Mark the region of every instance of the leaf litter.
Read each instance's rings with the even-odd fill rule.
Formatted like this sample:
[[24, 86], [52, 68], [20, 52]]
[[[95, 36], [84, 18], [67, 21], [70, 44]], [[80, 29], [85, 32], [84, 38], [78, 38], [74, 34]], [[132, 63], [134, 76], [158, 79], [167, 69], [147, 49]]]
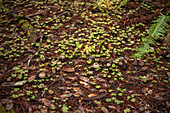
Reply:
[[[31, 0], [27, 1], [22, 1], [17, 3], [13, 1], [3, 1], [6, 7], [28, 17], [28, 21], [36, 20], [30, 23], [35, 29], [37, 34], [44, 33], [41, 49], [37, 54], [33, 55], [37, 50], [39, 41], [33, 40], [35, 45], [29, 45], [28, 29], [25, 33], [16, 21], [11, 21], [11, 16], [1, 12], [1, 19], [10, 22], [5, 24], [1, 24], [2, 38], [0, 44], [0, 62], [1, 94], [1, 100], [9, 98], [8, 101], [1, 102], [1, 106], [6, 106], [6, 110], [14, 109], [17, 112], [69, 112], [106, 112], [163, 112], [168, 113], [169, 98], [169, 94], [168, 47], [161, 39], [157, 47], [153, 46], [153, 49], [158, 51], [153, 54], [148, 54], [144, 57], [140, 59], [136, 59], [131, 57], [141, 42], [141, 37], [146, 36], [146, 32], [152, 24], [153, 19], [159, 16], [159, 12], [166, 14], [167, 8], [162, 6], [159, 1], [155, 2], [129, 2], [117, 10], [116, 3], [120, 6], [120, 2], [108, 2], [108, 5], [102, 4], [102, 8], [93, 1], [35, 1]], [[28, 67], [27, 61], [34, 55]], [[41, 72], [45, 77], [39, 77]], [[159, 52], [158, 48], [164, 52]], [[151, 6], [153, 8], [148, 10]]]

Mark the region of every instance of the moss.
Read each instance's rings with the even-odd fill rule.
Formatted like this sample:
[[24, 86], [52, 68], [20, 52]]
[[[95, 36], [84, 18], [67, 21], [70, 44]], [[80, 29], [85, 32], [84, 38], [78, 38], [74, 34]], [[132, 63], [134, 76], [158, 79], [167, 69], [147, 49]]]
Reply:
[[6, 109], [4, 107], [0, 105], [0, 113], [15, 113], [15, 111], [13, 110], [6, 111]]
[[35, 31], [36, 31], [32, 25], [30, 24], [28, 20], [23, 19], [19, 21], [19, 25], [20, 24], [22, 29], [27, 32], [28, 40], [30, 43], [34, 43], [35, 45], [37, 38], [38, 40], [38, 37]]

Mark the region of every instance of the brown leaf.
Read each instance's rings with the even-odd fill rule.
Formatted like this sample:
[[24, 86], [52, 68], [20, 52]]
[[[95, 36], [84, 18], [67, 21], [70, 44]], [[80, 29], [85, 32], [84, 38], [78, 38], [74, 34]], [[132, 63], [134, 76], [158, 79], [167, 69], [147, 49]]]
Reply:
[[43, 10], [39, 10], [35, 13], [34, 13], [27, 15], [28, 17], [38, 15], [44, 12]]
[[83, 84], [85, 88], [90, 88], [90, 85], [87, 83], [82, 81], [78, 81], [81, 83], [79, 84]]
[[15, 82], [6, 82], [2, 83], [3, 88], [4, 87], [7, 87], [14, 86]]
[[83, 95], [83, 91], [78, 87], [73, 87], [73, 90], [77, 93], [81, 95]]
[[74, 93], [73, 96], [76, 97], [80, 97], [80, 94], [78, 93]]
[[170, 77], [170, 72], [167, 72], [168, 77]]
[[148, 69], [148, 67], [142, 67], [141, 70], [144, 71]]
[[73, 77], [69, 76], [68, 79], [72, 80], [76, 80], [77, 78], [78, 77]]
[[81, 113], [81, 111], [80, 110], [77, 110], [73, 111], [73, 113]]
[[40, 99], [39, 100], [43, 102], [45, 106], [51, 107], [55, 105], [54, 104], [53, 105], [51, 101], [44, 98]]
[[11, 100], [9, 100], [6, 105], [6, 110], [11, 110], [13, 106], [13, 101]]
[[101, 57], [100, 60], [102, 62], [106, 61], [106, 58], [105, 57]]
[[1, 101], [1, 104], [5, 104], [9, 101], [8, 97], [7, 99], [1, 99], [0, 103]]
[[78, 108], [81, 112], [84, 112], [84, 108], [80, 105]]
[[84, 81], [85, 82], [89, 82], [90, 80], [88, 77], [80, 76], [80, 79]]
[[90, 98], [98, 95], [96, 94], [92, 93], [87, 96]]
[[103, 112], [104, 113], [109, 113], [108, 109], [106, 108], [102, 110]]
[[116, 108], [116, 111], [119, 113], [120, 113], [120, 108], [119, 104]]
[[115, 110], [117, 108], [114, 106], [108, 106], [109, 108]]
[[31, 76], [27, 79], [30, 80], [34, 80], [36, 76], [37, 75], [32, 75], [34, 76]]
[[106, 80], [98, 77], [96, 77], [96, 81], [97, 80], [101, 82], [106, 82]]
[[141, 66], [145, 65], [144, 64], [144, 62], [142, 61], [138, 64]]
[[85, 98], [82, 100], [94, 100], [102, 98], [106, 96], [107, 94], [108, 93], [105, 93], [95, 96]]
[[59, 96], [62, 98], [67, 98], [72, 96], [74, 94], [72, 93], [68, 93], [70, 94], [65, 94]]
[[67, 72], [71, 72], [69, 73], [74, 72], [75, 72], [75, 68], [71, 67], [63, 69], [63, 71]]

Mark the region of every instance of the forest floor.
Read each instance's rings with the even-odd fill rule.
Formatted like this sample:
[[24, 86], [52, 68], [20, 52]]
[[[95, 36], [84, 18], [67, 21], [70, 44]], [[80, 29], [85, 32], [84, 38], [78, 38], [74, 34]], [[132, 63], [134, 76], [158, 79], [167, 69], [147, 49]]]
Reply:
[[[144, 2], [141, 0], [134, 2], [131, 0], [124, 5], [119, 6], [121, 2], [113, 2], [109, 1], [104, 3], [96, 2], [93, 0], [22, 0], [15, 1], [9, 0], [3, 0], [3, 4], [1, 4], [0, 31], [0, 94], [0, 112], [5, 113], [62, 113], [79, 113], [83, 112], [88, 113], [126, 113], [130, 112], [135, 113], [167, 113], [170, 109], [170, 94], [169, 50], [168, 32], [162, 39], [155, 40], [156, 45], [150, 45], [153, 51], [141, 57], [133, 57], [133, 54], [137, 53], [137, 49], [142, 43], [142, 37], [146, 37], [153, 20], [156, 20], [161, 13], [165, 15], [169, 10], [167, 6], [160, 2], [162, 0], [148, 0]], [[25, 23], [21, 21], [26, 19]], [[25, 15], [23, 17], [17, 15]], [[33, 29], [25, 29], [29, 27]], [[40, 40], [42, 37], [42, 43]]]

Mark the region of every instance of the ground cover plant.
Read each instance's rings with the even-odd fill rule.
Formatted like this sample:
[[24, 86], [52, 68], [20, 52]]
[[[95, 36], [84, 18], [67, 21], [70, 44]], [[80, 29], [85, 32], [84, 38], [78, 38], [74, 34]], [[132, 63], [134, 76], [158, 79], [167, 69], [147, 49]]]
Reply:
[[139, 113], [168, 113], [169, 107], [169, 78], [170, 74], [169, 69], [169, 10], [168, 8], [169, 2], [158, 0], [67, 0], [5, 0], [1, 1], [0, 10], [1, 15], [0, 20], [0, 79], [1, 83], [0, 88], [0, 112], [5, 113], [7, 112], [12, 113], [35, 113], [39, 112], [48, 113], [73, 113], [101, 113], [99, 112], [108, 113]]

